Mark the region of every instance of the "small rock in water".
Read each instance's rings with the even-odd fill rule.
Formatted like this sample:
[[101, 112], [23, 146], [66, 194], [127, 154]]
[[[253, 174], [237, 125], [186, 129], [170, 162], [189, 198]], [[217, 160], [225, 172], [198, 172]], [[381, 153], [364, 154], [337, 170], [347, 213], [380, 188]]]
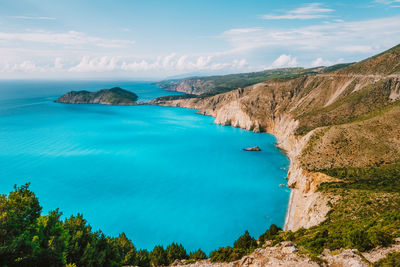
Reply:
[[246, 148], [245, 148], [241, 150], [248, 151], [261, 151], [261, 150], [258, 146], [254, 146], [256, 147]]

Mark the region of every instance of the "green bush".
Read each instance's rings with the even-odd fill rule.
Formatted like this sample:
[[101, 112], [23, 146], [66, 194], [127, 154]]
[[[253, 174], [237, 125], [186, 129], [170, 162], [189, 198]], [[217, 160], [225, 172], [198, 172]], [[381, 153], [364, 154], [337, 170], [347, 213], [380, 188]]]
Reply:
[[207, 255], [200, 249], [197, 250], [193, 252], [190, 252], [189, 257], [189, 259], [194, 260], [199, 260], [206, 259], [207, 257]]
[[257, 247], [257, 243], [255, 239], [254, 238], [250, 236], [249, 232], [246, 230], [244, 234], [237, 239], [234, 243], [234, 248], [236, 249], [240, 249], [246, 251], [253, 249]]
[[268, 230], [264, 233], [261, 235], [260, 235], [259, 239], [258, 239], [261, 245], [267, 240], [271, 240], [274, 239], [279, 232], [283, 230], [274, 224], [272, 224]]
[[400, 253], [398, 252], [391, 252], [387, 257], [380, 260], [373, 265], [375, 267], [396, 267], [400, 266]]
[[136, 257], [137, 261], [137, 265], [141, 267], [149, 267], [151, 264], [149, 252], [146, 250], [139, 250], [137, 253]]
[[166, 248], [167, 259], [169, 264], [173, 263], [176, 259], [180, 259], [179, 260], [188, 258], [188, 256], [185, 249], [184, 248], [180, 243], [179, 245], [177, 244], [173, 243]]
[[213, 251], [210, 254], [210, 261], [213, 262], [228, 262], [235, 261], [240, 259], [245, 255], [245, 251], [242, 249], [234, 248], [227, 246], [229, 247], [223, 247]]
[[168, 261], [167, 254], [163, 247], [164, 246], [157, 245], [159, 246], [155, 246], [153, 250], [151, 251], [149, 255], [151, 262], [154, 266], [165, 266], [169, 264]]

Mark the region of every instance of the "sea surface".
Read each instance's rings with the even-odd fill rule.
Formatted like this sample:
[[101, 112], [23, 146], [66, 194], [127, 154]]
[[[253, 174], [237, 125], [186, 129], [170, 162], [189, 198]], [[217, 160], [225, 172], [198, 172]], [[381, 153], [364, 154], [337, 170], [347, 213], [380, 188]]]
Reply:
[[[178, 108], [141, 105], [137, 106], [76, 105], [53, 103], [59, 96], [71, 90], [95, 90], [117, 86], [136, 92], [142, 102], [155, 97], [174, 93], [161, 90], [153, 84], [144, 82], [40, 81], [0, 81], [0, 193], [9, 193], [15, 184], [19, 185], [30, 182], [31, 188], [38, 196], [44, 213], [57, 208], [67, 217], [81, 212], [95, 230], [100, 228], [106, 235], [114, 236], [124, 231], [138, 248], [152, 249], [156, 244], [167, 245], [172, 242], [182, 243], [190, 251], [201, 248], [208, 253], [217, 247], [230, 245], [247, 229], [251, 235], [258, 237], [273, 223], [283, 226], [290, 189], [284, 187], [288, 159], [275, 145], [276, 139], [270, 134], [258, 134], [237, 128], [213, 125], [214, 118], [196, 114], [195, 110]], [[245, 152], [240, 149], [258, 145], [262, 152]]]

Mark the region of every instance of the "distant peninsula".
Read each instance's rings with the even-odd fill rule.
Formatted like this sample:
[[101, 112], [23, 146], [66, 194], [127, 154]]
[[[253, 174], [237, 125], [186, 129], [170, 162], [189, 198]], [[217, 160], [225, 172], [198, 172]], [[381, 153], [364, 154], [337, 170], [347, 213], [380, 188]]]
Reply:
[[94, 92], [89, 92], [84, 90], [82, 91], [72, 91], [65, 94], [56, 100], [55, 102], [61, 103], [78, 104], [92, 104], [115, 105], [137, 105], [136, 100], [137, 102], [138, 97], [135, 93], [128, 91], [118, 87], [115, 87], [110, 89], [104, 89]]

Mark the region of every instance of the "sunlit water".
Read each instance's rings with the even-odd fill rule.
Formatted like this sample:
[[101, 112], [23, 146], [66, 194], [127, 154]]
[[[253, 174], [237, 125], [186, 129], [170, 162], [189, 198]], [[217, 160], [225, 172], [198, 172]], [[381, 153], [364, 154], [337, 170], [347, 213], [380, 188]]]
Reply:
[[[31, 182], [31, 188], [38, 196], [45, 213], [59, 207], [65, 216], [82, 212], [94, 229], [101, 229], [105, 234], [113, 236], [124, 231], [138, 248], [150, 249], [157, 244], [166, 245], [174, 241], [181, 243], [190, 251], [200, 247], [207, 252], [220, 246], [232, 245], [233, 241], [247, 229], [252, 235], [257, 236], [264, 232], [271, 223], [283, 225], [290, 190], [279, 185], [285, 183], [287, 159], [275, 146], [275, 138], [271, 135], [254, 133], [237, 128], [214, 125], [213, 118], [195, 114], [195, 110], [153, 106], [117, 106], [60, 104], [52, 102], [59, 96], [71, 90], [95, 90], [117, 86], [134, 91], [142, 101], [172, 93], [163, 91], [150, 83], [128, 82], [76, 82], [2, 81], [0, 85], [0, 193], [9, 193], [13, 185]], [[262, 152], [245, 152], [240, 149], [257, 145], [262, 148]]]

